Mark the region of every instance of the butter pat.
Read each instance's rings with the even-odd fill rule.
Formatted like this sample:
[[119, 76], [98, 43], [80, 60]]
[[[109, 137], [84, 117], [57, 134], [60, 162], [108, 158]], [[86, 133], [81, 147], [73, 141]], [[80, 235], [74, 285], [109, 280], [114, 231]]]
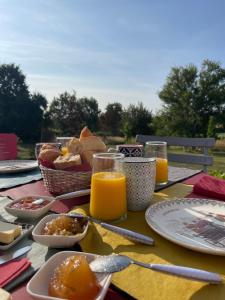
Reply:
[[[22, 230], [20, 226], [13, 224], [7, 223], [0, 221], [0, 242], [5, 244], [9, 244], [18, 236], [22, 233]], [[1, 300], [1, 296], [0, 298]]]
[[11, 300], [12, 298], [10, 294], [6, 291], [0, 288], [0, 299], [3, 300]]

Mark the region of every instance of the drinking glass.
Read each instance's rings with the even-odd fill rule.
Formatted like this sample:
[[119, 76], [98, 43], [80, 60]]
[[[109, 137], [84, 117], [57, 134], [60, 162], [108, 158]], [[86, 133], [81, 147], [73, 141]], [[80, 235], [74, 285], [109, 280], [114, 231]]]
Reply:
[[126, 218], [127, 209], [126, 194], [126, 180], [125, 176], [122, 171], [122, 162], [124, 158], [124, 155], [120, 153], [99, 153], [93, 155], [93, 171], [91, 183], [90, 213], [91, 216], [96, 218], [100, 220], [113, 221], [117, 221]]
[[166, 142], [156, 141], [147, 141], [145, 145], [145, 157], [154, 158], [156, 159], [156, 184], [162, 185], [167, 183], [168, 181], [168, 169], [167, 150], [167, 144]]

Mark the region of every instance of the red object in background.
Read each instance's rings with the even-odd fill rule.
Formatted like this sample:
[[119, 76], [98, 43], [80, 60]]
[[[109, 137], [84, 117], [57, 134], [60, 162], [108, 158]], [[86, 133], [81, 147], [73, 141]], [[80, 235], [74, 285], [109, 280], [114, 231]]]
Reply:
[[12, 261], [4, 264], [0, 266], [0, 287], [3, 287], [10, 282], [20, 275], [20, 274], [28, 268], [30, 267], [31, 263], [27, 258], [23, 258], [21, 259]]
[[11, 134], [1, 133], [0, 136], [0, 160], [12, 160], [16, 159], [17, 155], [17, 137], [15, 134]]
[[207, 197], [208, 198], [214, 198], [218, 200], [222, 200], [225, 201], [225, 180], [216, 178], [212, 176], [206, 175], [205, 175], [195, 184], [193, 188], [193, 192], [196, 194], [199, 194]]

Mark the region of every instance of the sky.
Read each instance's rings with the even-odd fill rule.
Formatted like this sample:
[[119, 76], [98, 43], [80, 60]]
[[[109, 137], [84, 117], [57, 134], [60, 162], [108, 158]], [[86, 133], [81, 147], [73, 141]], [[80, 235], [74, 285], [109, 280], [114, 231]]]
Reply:
[[61, 93], [76, 91], [78, 98], [85, 97], [93, 97], [97, 99], [101, 110], [104, 110], [108, 103], [119, 102], [125, 107], [131, 104], [136, 104], [141, 101], [147, 108], [155, 113], [160, 109], [162, 103], [158, 96], [172, 67], [183, 66], [192, 63], [200, 67], [203, 60], [208, 59], [219, 61], [225, 68], [225, 1], [213, 0], [110, 0], [0, 0], [0, 63], [14, 63], [19, 66], [26, 77], [27, 83], [31, 92], [39, 92], [46, 96], [50, 102]]

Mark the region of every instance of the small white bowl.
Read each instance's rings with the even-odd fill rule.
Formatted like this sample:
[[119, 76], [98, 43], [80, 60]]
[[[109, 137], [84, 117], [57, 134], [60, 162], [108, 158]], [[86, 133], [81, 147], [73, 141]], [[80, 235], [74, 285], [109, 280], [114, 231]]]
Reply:
[[[69, 251], [62, 251], [52, 256], [39, 270], [32, 278], [28, 283], [26, 288], [29, 295], [36, 299], [43, 300], [63, 300], [60, 298], [48, 296], [48, 287], [49, 281], [52, 276], [55, 269], [67, 258], [74, 255], [81, 255], [86, 256], [87, 260], [89, 263], [98, 256], [93, 254], [83, 252]], [[101, 289], [98, 295], [95, 300], [102, 300], [105, 296], [111, 281], [111, 274], [104, 274], [96, 273], [97, 280], [101, 287]]]
[[34, 240], [39, 243], [44, 245], [50, 248], [69, 248], [73, 246], [82, 239], [83, 239], [87, 232], [89, 223], [88, 221], [83, 232], [73, 235], [69, 236], [57, 235], [46, 235], [42, 234], [44, 228], [47, 222], [48, 222], [60, 216], [60, 214], [51, 214], [46, 216], [42, 219], [38, 223], [33, 230], [32, 235]]
[[[5, 206], [5, 210], [10, 214], [19, 218], [24, 219], [36, 219], [46, 214], [52, 206], [54, 202], [54, 197], [44, 196], [39, 196], [35, 195], [37, 196], [30, 196], [22, 197], [18, 199], [13, 201]], [[20, 201], [25, 198], [29, 198], [27, 197], [33, 197], [31, 198], [49, 200], [51, 201], [43, 207], [36, 209], [30, 210], [32, 209], [22, 209], [14, 208], [10, 207], [12, 204]]]

